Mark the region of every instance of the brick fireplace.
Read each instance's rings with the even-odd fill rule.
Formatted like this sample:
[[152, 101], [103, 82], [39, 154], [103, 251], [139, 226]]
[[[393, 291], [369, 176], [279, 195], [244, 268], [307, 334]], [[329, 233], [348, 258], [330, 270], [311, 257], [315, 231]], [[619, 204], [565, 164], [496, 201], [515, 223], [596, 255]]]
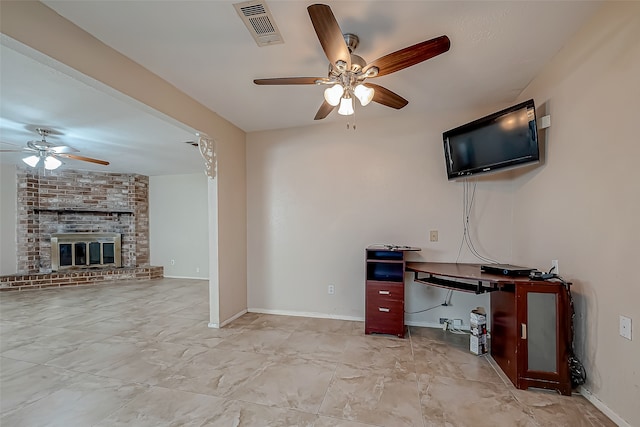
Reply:
[[[149, 269], [149, 254], [148, 177], [140, 175], [66, 170], [45, 171], [35, 175], [29, 170], [17, 169], [17, 275], [27, 276], [37, 274], [34, 280], [42, 280], [42, 274], [52, 274], [51, 253], [51, 236], [60, 233], [117, 233], [121, 235], [122, 270], [116, 272], [115, 276], [127, 276], [129, 269], [136, 278], [145, 268]], [[83, 275], [83, 270], [74, 270], [70, 275]], [[14, 280], [1, 277], [2, 287], [6, 287], [7, 280]], [[101, 274], [94, 271], [89, 276], [93, 277]], [[162, 267], [150, 267], [159, 270], [161, 278]], [[154, 270], [153, 275], [158, 276], [158, 271]], [[109, 275], [114, 276], [113, 270]]]

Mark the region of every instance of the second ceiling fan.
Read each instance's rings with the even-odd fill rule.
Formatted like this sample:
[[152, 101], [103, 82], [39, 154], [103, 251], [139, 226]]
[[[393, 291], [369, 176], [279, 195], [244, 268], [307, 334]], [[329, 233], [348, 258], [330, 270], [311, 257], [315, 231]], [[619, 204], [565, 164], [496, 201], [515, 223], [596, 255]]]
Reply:
[[359, 56], [352, 53], [358, 45], [359, 39], [355, 34], [343, 34], [329, 6], [322, 4], [313, 4], [307, 8], [311, 20], [320, 43], [330, 63], [328, 77], [299, 77], [256, 79], [254, 83], [258, 85], [297, 85], [314, 84], [329, 85], [324, 94], [325, 99], [314, 117], [315, 120], [323, 119], [339, 105], [339, 114], [346, 115], [353, 114], [353, 98], [357, 98], [363, 106], [373, 101], [392, 108], [399, 109], [407, 105], [408, 101], [399, 95], [382, 86], [364, 81], [365, 80], [390, 74], [432, 58], [449, 50], [451, 42], [447, 36], [442, 36], [413, 45], [386, 55], [369, 63]]

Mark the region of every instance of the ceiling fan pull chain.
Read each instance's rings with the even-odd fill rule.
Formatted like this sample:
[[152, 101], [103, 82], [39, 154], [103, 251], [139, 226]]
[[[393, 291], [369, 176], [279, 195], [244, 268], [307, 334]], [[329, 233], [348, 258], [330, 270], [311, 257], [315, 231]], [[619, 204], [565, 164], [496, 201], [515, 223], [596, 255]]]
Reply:
[[357, 104], [358, 103], [354, 101], [353, 103], [354, 105], [354, 111], [352, 117], [353, 121], [352, 126], [352, 130], [355, 131], [356, 129], [356, 111], [358, 107]]

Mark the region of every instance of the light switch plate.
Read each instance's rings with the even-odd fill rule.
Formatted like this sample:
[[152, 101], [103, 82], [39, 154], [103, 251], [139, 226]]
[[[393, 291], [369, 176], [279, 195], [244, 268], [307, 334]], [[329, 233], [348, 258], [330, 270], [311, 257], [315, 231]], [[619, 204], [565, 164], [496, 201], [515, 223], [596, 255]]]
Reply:
[[631, 318], [624, 316], [621, 315], [619, 319], [619, 332], [621, 336], [629, 340], [632, 340], [632, 323]]

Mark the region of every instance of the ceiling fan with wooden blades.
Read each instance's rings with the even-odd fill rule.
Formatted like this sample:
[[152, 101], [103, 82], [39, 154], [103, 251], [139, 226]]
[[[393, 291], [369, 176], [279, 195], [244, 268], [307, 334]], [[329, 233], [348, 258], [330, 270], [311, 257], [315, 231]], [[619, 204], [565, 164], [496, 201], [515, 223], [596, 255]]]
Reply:
[[328, 77], [299, 77], [254, 79], [256, 85], [306, 85], [310, 84], [329, 85], [324, 94], [325, 99], [314, 118], [316, 120], [324, 119], [339, 105], [338, 113], [344, 115], [353, 115], [353, 98], [357, 98], [363, 107], [372, 101], [398, 110], [409, 104], [406, 99], [386, 88], [366, 81], [368, 79], [387, 75], [417, 64], [448, 51], [450, 47], [450, 39], [445, 35], [413, 45], [389, 54], [368, 63], [361, 57], [353, 53], [360, 41], [356, 35], [349, 33], [343, 34], [330, 7], [323, 4], [312, 4], [307, 9], [312, 23], [323, 50], [329, 61]]
[[35, 128], [42, 140], [28, 141], [23, 149], [0, 149], [0, 152], [23, 152], [31, 155], [22, 159], [26, 164], [34, 168], [41, 166], [48, 170], [55, 170], [64, 163], [58, 158], [63, 158], [88, 162], [107, 166], [110, 162], [74, 154], [77, 150], [71, 147], [63, 145], [55, 145], [46, 141], [47, 136], [54, 133], [51, 129]]

